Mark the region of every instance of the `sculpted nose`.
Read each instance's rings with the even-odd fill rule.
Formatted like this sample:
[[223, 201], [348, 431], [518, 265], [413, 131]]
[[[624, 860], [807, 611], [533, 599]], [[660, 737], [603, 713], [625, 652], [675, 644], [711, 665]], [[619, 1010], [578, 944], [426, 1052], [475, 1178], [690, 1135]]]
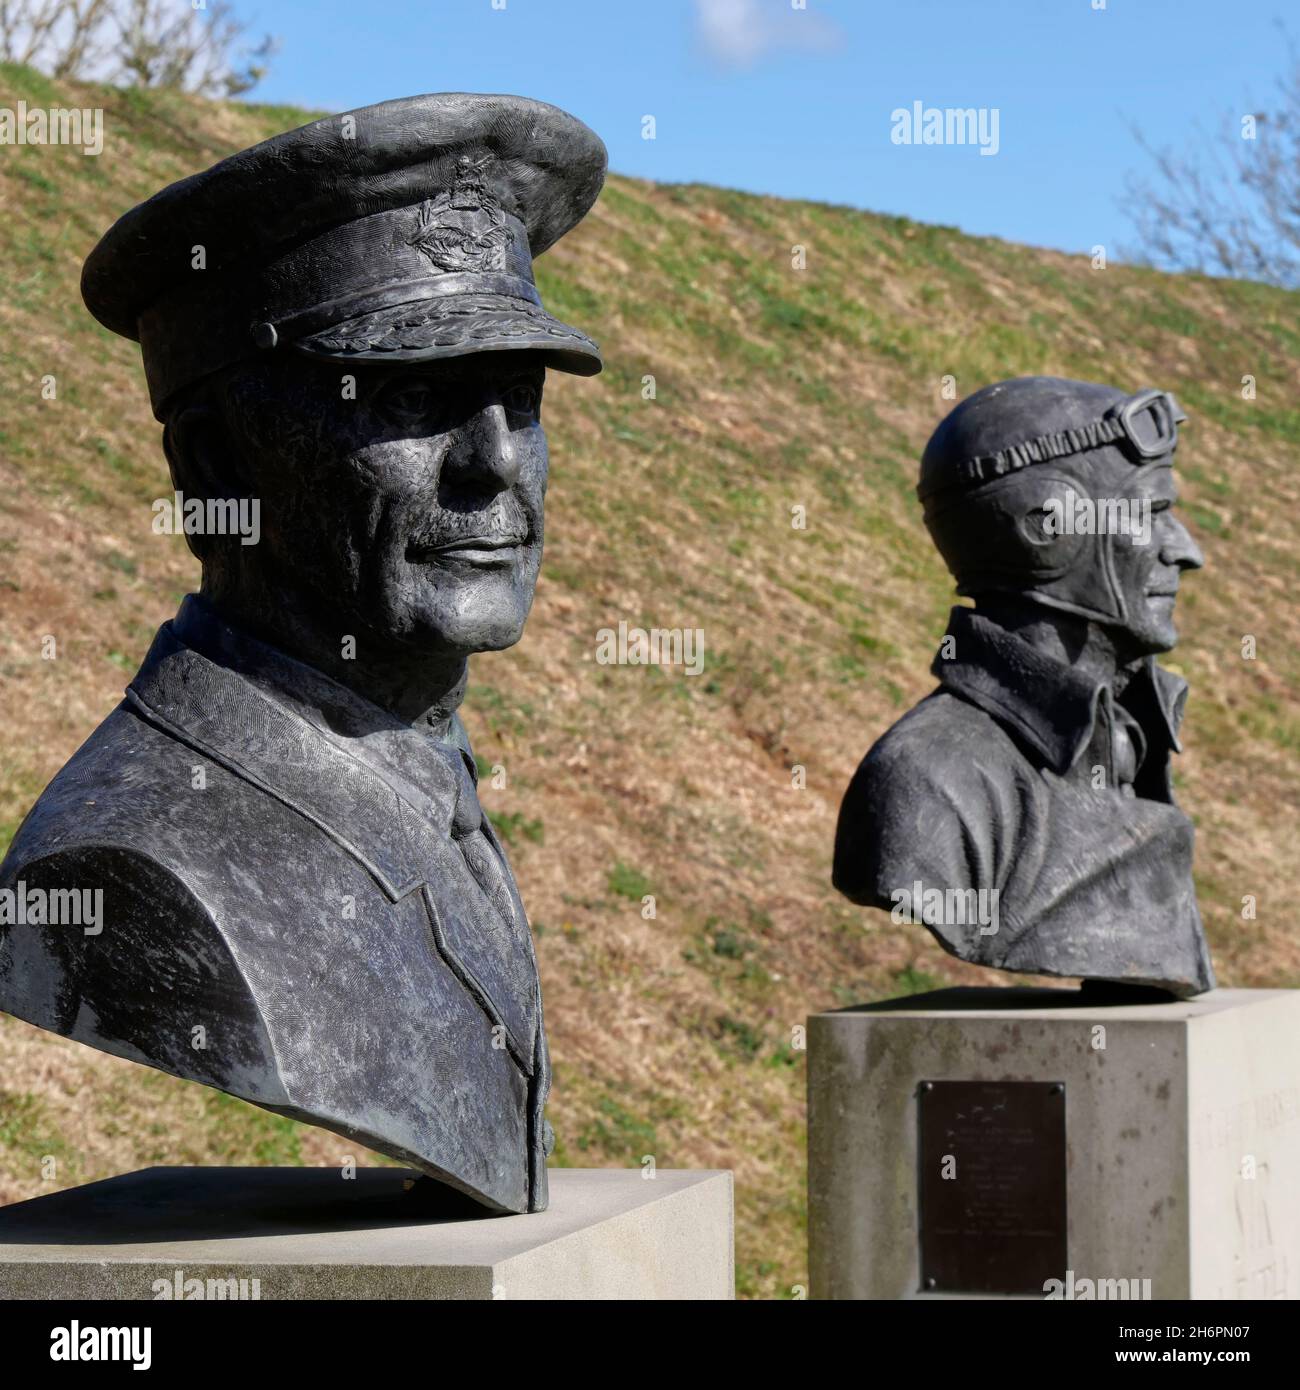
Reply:
[[485, 482], [497, 490], [505, 490], [515, 485], [520, 473], [519, 453], [504, 408], [499, 401], [486, 404], [462, 425], [457, 442], [448, 460], [459, 477]]
[[1178, 519], [1170, 517], [1164, 528], [1160, 544], [1159, 557], [1163, 563], [1183, 569], [1198, 569], [1204, 566], [1204, 556], [1199, 546], [1186, 527]]

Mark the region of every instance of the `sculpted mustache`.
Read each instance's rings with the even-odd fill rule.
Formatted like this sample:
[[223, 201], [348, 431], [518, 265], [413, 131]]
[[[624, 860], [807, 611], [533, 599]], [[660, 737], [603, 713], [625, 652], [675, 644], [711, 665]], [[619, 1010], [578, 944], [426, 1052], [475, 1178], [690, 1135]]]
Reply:
[[471, 513], [443, 512], [420, 528], [412, 538], [411, 545], [418, 549], [433, 549], [459, 541], [470, 539], [501, 543], [522, 543], [530, 537], [531, 529], [526, 518], [518, 508], [503, 509], [495, 508], [489, 513]]

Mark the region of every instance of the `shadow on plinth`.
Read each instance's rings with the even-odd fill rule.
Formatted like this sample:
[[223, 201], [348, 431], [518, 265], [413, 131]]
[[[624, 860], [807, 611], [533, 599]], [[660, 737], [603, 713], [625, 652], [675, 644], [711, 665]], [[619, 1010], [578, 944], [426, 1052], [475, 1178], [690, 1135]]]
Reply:
[[351, 1179], [335, 1168], [154, 1167], [0, 1208], [0, 1244], [109, 1245], [371, 1230], [409, 1225], [491, 1220], [497, 1215], [474, 1200], [429, 1177], [399, 1168], [360, 1168]]
[[854, 1005], [833, 1012], [842, 1013], [908, 1011], [916, 1010], [954, 1012], [1000, 1010], [1045, 1010], [1065, 1008], [1098, 1008], [1186, 1002], [1167, 990], [1147, 985], [1130, 985], [1113, 981], [1089, 980], [1076, 987], [996, 986], [950, 987], [873, 1003]]

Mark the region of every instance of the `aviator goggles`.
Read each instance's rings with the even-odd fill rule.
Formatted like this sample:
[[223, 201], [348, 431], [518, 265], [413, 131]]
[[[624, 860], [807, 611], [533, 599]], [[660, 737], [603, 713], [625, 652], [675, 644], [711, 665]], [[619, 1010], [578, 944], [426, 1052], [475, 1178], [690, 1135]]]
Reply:
[[972, 489], [1031, 465], [1089, 451], [1108, 444], [1118, 444], [1136, 466], [1172, 452], [1177, 442], [1177, 425], [1188, 418], [1171, 392], [1147, 388], [1111, 407], [1100, 420], [1078, 427], [1041, 435], [990, 454], [973, 457], [958, 464], [954, 475], [917, 490], [921, 501], [955, 488]]

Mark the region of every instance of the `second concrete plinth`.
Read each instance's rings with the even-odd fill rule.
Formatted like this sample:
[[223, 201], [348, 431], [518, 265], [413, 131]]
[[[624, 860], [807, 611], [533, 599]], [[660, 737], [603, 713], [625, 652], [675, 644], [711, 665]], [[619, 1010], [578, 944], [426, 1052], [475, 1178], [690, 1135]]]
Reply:
[[[1300, 1289], [1300, 990], [1219, 990], [1183, 1002], [1120, 1003], [1076, 990], [1014, 988], [958, 989], [815, 1016], [809, 1022], [809, 1213], [811, 1289], [814, 1297], [897, 1299], [979, 1291], [980, 1275], [1001, 1260], [1016, 1293], [1041, 1297], [1296, 1298]], [[939, 1276], [922, 1269], [923, 1227]]]

